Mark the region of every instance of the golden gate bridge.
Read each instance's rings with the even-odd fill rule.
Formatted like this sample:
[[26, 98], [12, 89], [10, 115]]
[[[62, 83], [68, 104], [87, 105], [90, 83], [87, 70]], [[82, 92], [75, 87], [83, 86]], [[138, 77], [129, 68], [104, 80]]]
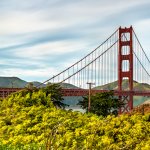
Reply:
[[[73, 86], [70, 88], [63, 88], [62, 91], [64, 96], [84, 96], [88, 94], [88, 87], [87, 83], [94, 83], [94, 86], [91, 93], [105, 92], [113, 90], [115, 95], [119, 96], [120, 101], [125, 101], [126, 105], [120, 109], [120, 113], [127, 111], [133, 110], [133, 96], [150, 96], [150, 89], [148, 90], [141, 87], [140, 90], [136, 87], [136, 83], [143, 83], [146, 85], [150, 85], [150, 60], [144, 50], [132, 26], [129, 28], [120, 28], [116, 30], [113, 34], [100, 45], [95, 49], [83, 58], [69, 67], [58, 74], [40, 84], [38, 87], [49, 82], [52, 83], [66, 83]], [[11, 93], [20, 90], [16, 88], [12, 89], [13, 88], [0, 88], [0, 96], [5, 97]], [[114, 89], [102, 90], [99, 88], [103, 85], [110, 83], [116, 83], [113, 81], [117, 81], [117, 87]], [[128, 88], [124, 89], [124, 80], [128, 80], [126, 87]]]

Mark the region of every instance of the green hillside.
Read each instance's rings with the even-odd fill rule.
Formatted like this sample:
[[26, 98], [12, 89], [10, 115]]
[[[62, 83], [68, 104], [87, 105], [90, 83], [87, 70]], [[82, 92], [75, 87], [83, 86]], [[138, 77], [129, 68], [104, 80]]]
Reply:
[[[24, 88], [29, 82], [23, 80], [17, 77], [0, 77], [0, 87], [7, 88], [13, 88], [11, 87], [16, 88]], [[77, 89], [75, 88], [79, 88], [71, 84], [67, 83], [63, 83], [62, 82], [61, 87], [69, 89], [72, 88]], [[39, 85], [41, 84], [41, 82], [35, 81], [32, 82], [34, 86], [36, 86], [40, 85], [41, 86], [39, 87], [44, 87], [45, 85], [46, 84]]]
[[[0, 87], [10, 88], [14, 87], [12, 88], [24, 88], [28, 83], [28, 82], [21, 79], [17, 77], [0, 77]], [[118, 82], [116, 81], [114, 82], [100, 86], [98, 86], [92, 89], [103, 90], [114, 90], [118, 89]], [[146, 90], [150, 90], [150, 85], [149, 85], [145, 83], [139, 83], [135, 81], [134, 82], [133, 84], [134, 90], [141, 90], [145, 91]], [[74, 85], [67, 83], [61, 83], [61, 87], [69, 89], [72, 88], [76, 89], [79, 88]], [[126, 80], [124, 80], [122, 86], [124, 90], [128, 90], [128, 81]], [[37, 86], [42, 83], [35, 81], [32, 82], [34, 86]], [[46, 85], [43, 85], [45, 84], [41, 85], [42, 87]]]
[[[0, 77], [0, 87], [5, 88], [24, 88], [26, 85], [27, 87], [27, 85], [29, 82], [23, 80], [17, 77]], [[35, 81], [33, 82], [32, 82], [34, 86], [36, 86], [42, 83]], [[42, 86], [44, 86], [43, 84]]]
[[0, 87], [13, 88], [11, 87], [16, 88], [22, 88], [24, 87], [29, 83], [25, 81], [20, 79], [21, 78], [15, 77], [0, 77]]
[[[118, 88], [118, 81], [117, 81], [104, 85], [95, 87], [94, 89], [101, 90], [117, 90]], [[138, 90], [143, 91], [150, 90], [150, 85], [145, 83], [139, 83], [135, 81], [133, 83], [133, 88], [134, 90]], [[149, 99], [148, 97], [136, 96], [134, 96], [134, 98], [133, 105], [136, 106], [137, 106], [143, 103]], [[123, 90], [129, 90], [128, 87], [128, 80], [123, 80], [123, 85], [122, 83]]]
[[[27, 86], [28, 82], [21, 79], [17, 77], [0, 77], [0, 87], [10, 88], [14, 87], [12, 88], [25, 88], [23, 87]], [[104, 85], [96, 87], [93, 89], [110, 90], [114, 90], [118, 88], [118, 82], [117, 81]], [[77, 97], [70, 96], [72, 97], [65, 97], [65, 103], [70, 105], [71, 106], [76, 106], [76, 105], [80, 99], [81, 101], [82, 99], [82, 98], [80, 95], [77, 99]], [[134, 90], [150, 90], [150, 85], [143, 83], [138, 83], [134, 81]], [[143, 97], [135, 96], [134, 99], [134, 106], [135, 106], [139, 105], [149, 99], [147, 97]], [[73, 88], [75, 89], [79, 88], [71, 84], [67, 83], [63, 83], [61, 84], [62, 88], [70, 89]], [[127, 90], [128, 84], [127, 80], [124, 80], [123, 83], [123, 89]], [[42, 83], [35, 81], [33, 83], [34, 86], [37, 86]], [[41, 87], [45, 86], [44, 83]]]
[[40, 87], [45, 87], [46, 85], [45, 84], [41, 84], [41, 82], [35, 81], [32, 82], [35, 87], [39, 86], [40, 84]]
[[[114, 82], [100, 86], [95, 87], [94, 89], [101, 90], [117, 90], [118, 88], [118, 81], [116, 81]], [[133, 83], [133, 89], [136, 90], [145, 91], [146, 90], [150, 90], [150, 85], [145, 83], [139, 83], [135, 81]], [[123, 88], [123, 90], [129, 90], [128, 87], [128, 80], [123, 80], [122, 86]]]
[[67, 89], [78, 89], [78, 87], [68, 83], [61, 83], [61, 87]]

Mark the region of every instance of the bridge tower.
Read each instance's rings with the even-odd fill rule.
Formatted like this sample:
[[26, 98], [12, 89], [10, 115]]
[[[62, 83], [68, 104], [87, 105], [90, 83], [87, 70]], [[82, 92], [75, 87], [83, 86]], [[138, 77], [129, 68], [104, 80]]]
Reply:
[[[122, 108], [120, 108], [119, 113], [127, 112], [133, 109], [133, 96], [132, 92], [133, 88], [133, 48], [132, 35], [133, 29], [132, 31], [132, 26], [129, 28], [119, 28], [119, 45], [118, 62], [118, 90], [120, 94], [119, 95], [119, 99], [126, 104]], [[122, 87], [123, 79], [127, 78], [128, 82], [128, 89], [126, 89], [130, 91], [128, 95], [124, 94], [125, 93], [123, 88]], [[128, 65], [126, 70], [124, 70], [123, 65], [126, 60], [126, 64]], [[126, 53], [125, 51], [126, 49]]]

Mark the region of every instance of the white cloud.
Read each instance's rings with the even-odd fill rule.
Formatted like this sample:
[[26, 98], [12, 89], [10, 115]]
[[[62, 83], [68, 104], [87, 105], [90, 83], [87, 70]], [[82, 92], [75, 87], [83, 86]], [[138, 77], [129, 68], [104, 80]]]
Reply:
[[[16, 34], [20, 34], [43, 30], [47, 30], [52, 31], [65, 27], [73, 26], [77, 25], [88, 24], [97, 22], [97, 20], [102, 20], [110, 15], [118, 13], [130, 8], [130, 7], [141, 4], [141, 0], [132, 1], [126, 2], [128, 1], [121, 1], [121, 2], [117, 0], [118, 1], [110, 1], [106, 2], [98, 1], [87, 1], [87, 3], [84, 2], [86, 1], [82, 1], [74, 3], [68, 2], [69, 5], [58, 6], [60, 5], [55, 6], [51, 5], [43, 7], [43, 9], [36, 10], [34, 11], [30, 11], [26, 10], [21, 11], [21, 8], [17, 10], [8, 10], [8, 13], [1, 13], [0, 18], [1, 21], [0, 26], [0, 34], [3, 35]], [[33, 8], [33, 10], [34, 10], [34, 5], [36, 6], [32, 1], [30, 2], [29, 0], [28, 4], [32, 2]], [[16, 5], [18, 5], [18, 7], [23, 7], [23, 5], [20, 6], [16, 0]], [[144, 2], [146, 3], [147, 1], [142, 1], [142, 5]], [[114, 4], [115, 2], [115, 7], [111, 4]]]
[[[124, 23], [129, 24], [133, 21], [136, 29], [135, 29], [142, 42], [143, 47], [146, 48], [148, 55], [150, 56], [150, 53], [147, 49], [150, 48], [149, 40], [150, 38], [149, 34], [150, 32], [149, 27], [150, 23], [150, 19], [142, 20], [137, 17], [137, 22], [134, 21], [128, 12], [129, 9], [131, 14], [132, 7], [134, 7], [134, 12], [136, 7], [147, 3], [147, 6], [150, 2], [147, 0], [130, 0], [122, 1], [118, 0], [94, 1], [89, 0], [85, 1], [63, 1], [63, 0], [55, 2], [41, 0], [35, 1], [31, 0], [25, 1], [21, 4], [19, 0], [14, 0], [9, 3], [8, 0], [4, 8], [0, 10], [0, 49], [6, 47], [10, 47], [11, 53], [6, 51], [10, 58], [2, 58], [0, 62], [1, 65], [5, 65], [9, 64], [10, 68], [2, 69], [2, 75], [8, 75], [8, 71], [12, 76], [17, 76], [24, 77], [28, 79], [30, 77], [38, 79], [41, 78], [45, 79], [49, 76], [49, 72], [54, 74], [60, 70], [59, 69], [53, 68], [49, 69], [48, 64], [49, 63], [45, 64], [42, 60], [47, 60], [58, 55], [63, 55], [69, 53], [81, 53], [81, 48], [85, 52], [89, 50], [93, 45], [98, 46], [99, 42], [103, 42], [108, 35], [113, 32], [112, 29], [116, 29], [119, 25]], [[58, 64], [60, 64], [66, 67], [70, 66], [75, 59], [72, 55], [72, 61], [70, 58], [69, 62], [63, 62], [60, 58], [56, 60]], [[24, 44], [28, 44], [23, 47], [11, 49], [11, 46], [23, 45]], [[51, 34], [51, 37], [56, 39], [47, 40], [46, 38], [47, 34]], [[22, 69], [21, 66], [25, 64], [29, 67], [28, 69]], [[31, 65], [35, 65], [35, 69], [29, 70], [30, 66]], [[58, 34], [63, 37], [60, 40], [57, 36]], [[44, 40], [44, 38], [48, 41], [43, 41], [43, 43], [39, 40]], [[120, 16], [120, 13], [125, 14], [125, 16]], [[0, 50], [0, 55], [5, 52]], [[66, 34], [68, 36], [66, 41], [65, 37]], [[116, 20], [112, 20], [114, 15]], [[18, 63], [17, 61], [18, 57], [20, 59]], [[15, 64], [18, 68], [13, 67]], [[54, 61], [51, 65], [56, 63]], [[117, 24], [112, 24], [115, 22]], [[68, 35], [67, 33], [72, 33]], [[146, 16], [142, 16], [143, 18]], [[121, 22], [123, 19], [123, 23]]]
[[83, 50], [86, 44], [80, 43], [78, 42], [80, 41], [56, 41], [58, 42], [53, 42], [40, 44], [33, 46], [20, 49], [16, 50], [15, 50], [13, 55], [21, 58], [34, 59], [32, 60], [37, 59], [44, 59], [44, 57], [49, 57], [47, 56], [51, 57], [49, 59], [55, 55], [59, 55], [64, 54], [69, 52], [73, 52], [83, 48]]
[[0, 25], [0, 34], [3, 35], [9, 35], [15, 34], [13, 35], [19, 34], [28, 33], [36, 31], [45, 30], [49, 29], [49, 30], [53, 31], [53, 30], [58, 28], [58, 26], [59, 24], [59, 27], [65, 26], [67, 25], [61, 24], [60, 23], [60, 22], [52, 20], [48, 21], [46, 21], [42, 20], [40, 15], [36, 14], [29, 13], [27, 12], [13, 12], [13, 13], [5, 15], [0, 17], [1, 22]]
[[12, 68], [6, 69], [1, 71], [1, 76], [10, 76], [8, 77], [14, 76], [21, 77], [22, 79], [26, 79], [30, 78], [28, 79], [32, 78], [31, 79], [30, 81], [34, 81], [39, 78], [40, 79], [45, 79], [45, 80], [49, 78], [58, 73], [55, 69], [56, 68], [49, 68], [51, 67], [47, 68], [39, 69], [30, 70], [18, 68]]
[[149, 41], [150, 37], [150, 26], [149, 28], [150, 24], [150, 19], [144, 19], [139, 21], [134, 24], [135, 30], [136, 33], [139, 39], [144, 50], [149, 57], [150, 59], [150, 39]]

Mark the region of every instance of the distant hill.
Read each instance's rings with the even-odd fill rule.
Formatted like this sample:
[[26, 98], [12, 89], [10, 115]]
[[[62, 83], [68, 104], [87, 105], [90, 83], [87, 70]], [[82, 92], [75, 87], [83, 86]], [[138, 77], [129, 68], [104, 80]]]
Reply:
[[29, 83], [25, 81], [20, 79], [21, 78], [15, 77], [0, 77], [0, 87], [10, 88], [14, 87], [12, 88], [22, 88], [24, 87]]
[[[24, 88], [29, 82], [23, 80], [17, 77], [0, 77], [0, 87], [10, 88], [14, 87], [12, 88]], [[100, 86], [98, 86], [92, 89], [110, 90], [114, 90], [118, 89], [118, 82], [116, 81], [114, 82]], [[134, 82], [133, 84], [134, 90], [150, 90], [150, 85], [145, 83], [139, 83], [135, 81]], [[76, 86], [68, 83], [61, 83], [61, 87], [69, 89], [73, 88], [75, 89], [80, 88]], [[128, 81], [126, 80], [124, 80], [122, 85], [124, 90], [128, 90]], [[35, 81], [32, 82], [34, 86], [37, 86], [41, 84], [41, 82]], [[40, 86], [43, 87], [46, 85], [44, 84], [42, 85]]]
[[77, 89], [80, 88], [76, 86], [68, 83], [61, 83], [61, 87], [62, 87], [66, 89]]
[[[95, 87], [94, 89], [96, 89], [99, 90], [97, 89], [102, 90], [117, 90], [118, 88], [118, 81], [116, 81], [114, 82], [100, 86]], [[133, 89], [136, 90], [145, 91], [146, 90], [150, 90], [150, 85], [145, 83], [139, 83], [135, 81], [133, 83]], [[123, 80], [122, 86], [123, 88], [123, 90], [128, 90], [128, 81], [127, 80]]]
[[[0, 77], [0, 87], [7, 88], [24, 88], [29, 82], [23, 80], [17, 77]], [[93, 89], [110, 90], [114, 90], [118, 88], [118, 82], [117, 81], [104, 85], [96, 87]], [[79, 98], [71, 96], [69, 97], [65, 97], [65, 102], [70, 105], [72, 106], [76, 106], [77, 102], [83, 98], [81, 96], [77, 97]], [[135, 81], [134, 82], [134, 90], [150, 90], [150, 85], [143, 83], [139, 83]], [[134, 96], [134, 106], [141, 105], [139, 104], [146, 102], [144, 101], [148, 100], [148, 97], [146, 97]], [[63, 88], [69, 89], [73, 88], [76, 89], [80, 87], [77, 87], [71, 84], [67, 83], [62, 83], [61, 86]], [[127, 80], [124, 80], [123, 83], [123, 89], [127, 90], [128, 84]], [[34, 81], [32, 82], [34, 86], [37, 86], [41, 84], [40, 82]], [[44, 84], [39, 87], [42, 87], [47, 86]]]
[[45, 87], [47, 85], [40, 83], [42, 82], [34, 81], [32, 82], [35, 87], [40, 85], [40, 87]]
[[[118, 81], [116, 81], [105, 85], [99, 86], [98, 86], [92, 89], [103, 90], [117, 90], [118, 88]], [[150, 90], [150, 85], [145, 83], [139, 83], [135, 81], [133, 83], [133, 90], [137, 91], [138, 90], [142, 91], [149, 90]], [[133, 105], [136, 106], [137, 106], [143, 103], [148, 100], [148, 97], [136, 96], [134, 96], [133, 100], [134, 98]], [[127, 80], [123, 80], [122, 86], [124, 90], [128, 90], [128, 82]]]
[[[27, 85], [29, 82], [23, 80], [17, 77], [0, 77], [0, 87], [7, 88], [24, 88], [26, 85], [27, 87]], [[42, 83], [35, 81], [33, 82], [32, 82], [34, 86], [36, 86]]]
[[[24, 88], [29, 82], [23, 80], [17, 77], [0, 77], [0, 87], [5, 88], [13, 88], [11, 87], [16, 88]], [[79, 88], [71, 84], [67, 83], [63, 83], [62, 82], [61, 87], [69, 89], [72, 88], [78, 89], [76, 88]], [[34, 86], [36, 86], [40, 85], [40, 86], [40, 87], [44, 87], [46, 86], [45, 84], [39, 85], [41, 84], [41, 82], [35, 81], [32, 82]]]

